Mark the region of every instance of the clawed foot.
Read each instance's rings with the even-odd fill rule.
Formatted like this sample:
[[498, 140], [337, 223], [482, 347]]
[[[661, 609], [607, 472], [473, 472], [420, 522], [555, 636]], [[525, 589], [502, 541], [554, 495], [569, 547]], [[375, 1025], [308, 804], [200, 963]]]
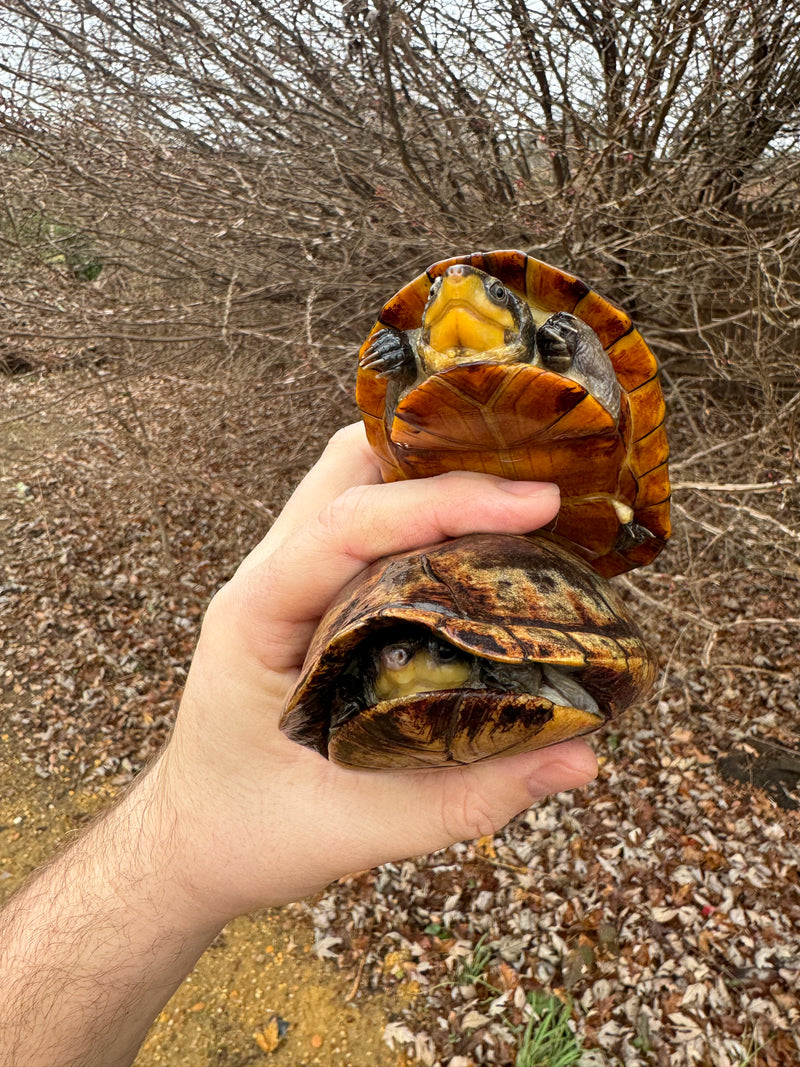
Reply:
[[543, 366], [558, 373], [564, 373], [571, 368], [580, 338], [579, 321], [572, 314], [560, 312], [551, 316], [538, 330], [536, 336], [536, 345]]
[[624, 552], [653, 539], [654, 535], [652, 531], [640, 524], [635, 522], [621, 524], [614, 547], [617, 552]]
[[375, 334], [371, 343], [360, 360], [361, 369], [373, 371], [381, 377], [403, 377], [416, 374], [416, 363], [414, 354], [404, 334], [386, 327]]

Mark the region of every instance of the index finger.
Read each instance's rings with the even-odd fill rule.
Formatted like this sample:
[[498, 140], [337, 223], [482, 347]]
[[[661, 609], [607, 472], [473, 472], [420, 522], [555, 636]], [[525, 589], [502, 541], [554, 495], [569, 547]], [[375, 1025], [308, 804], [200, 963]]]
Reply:
[[558, 487], [546, 483], [510, 482], [489, 475], [466, 472], [452, 472], [434, 477], [352, 488], [336, 498], [291, 538], [285, 539], [256, 565], [249, 566], [243, 580], [230, 583], [241, 590], [239, 623], [250, 636], [246, 643], [271, 669], [284, 670], [301, 665], [314, 626], [341, 588], [370, 563], [389, 554], [418, 548], [473, 532], [528, 533], [554, 518], [560, 505]]

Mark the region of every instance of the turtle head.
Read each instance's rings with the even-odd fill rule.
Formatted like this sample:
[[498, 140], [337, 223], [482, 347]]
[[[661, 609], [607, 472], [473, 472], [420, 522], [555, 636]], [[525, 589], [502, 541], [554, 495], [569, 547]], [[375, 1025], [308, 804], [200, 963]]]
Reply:
[[411, 632], [376, 648], [372, 651], [374, 677], [372, 684], [376, 697], [382, 700], [459, 687], [466, 684], [473, 673], [473, 658], [454, 646], [431, 635], [426, 638], [417, 633]]
[[469, 362], [488, 361], [505, 363], [527, 361], [535, 348], [535, 324], [528, 304], [495, 277], [466, 264], [453, 264], [433, 282], [423, 313], [418, 349], [423, 366], [429, 374]]
[[325, 754], [340, 764], [360, 768], [437, 766], [474, 761], [529, 745], [529, 734], [536, 733], [538, 745], [551, 744], [596, 728], [604, 723], [606, 715], [575, 672], [537, 661], [506, 662], [488, 657], [479, 636], [473, 648], [458, 646], [442, 638], [434, 629], [416, 623], [397, 623], [368, 636], [354, 651], [332, 692], [328, 733], [323, 742]]

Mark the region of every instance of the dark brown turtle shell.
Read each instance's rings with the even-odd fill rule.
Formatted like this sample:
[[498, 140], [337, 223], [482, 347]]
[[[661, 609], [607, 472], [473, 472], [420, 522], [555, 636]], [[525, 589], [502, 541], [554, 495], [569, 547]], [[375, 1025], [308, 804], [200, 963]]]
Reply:
[[357, 386], [357, 401], [385, 481], [432, 475], [453, 469], [471, 469], [511, 478], [555, 481], [562, 490], [562, 507], [550, 530], [607, 577], [647, 564], [660, 552], [670, 534], [668, 458], [664, 403], [656, 359], [625, 313], [574, 276], [515, 250], [457, 256], [437, 263], [400, 290], [386, 304], [360, 352], [363, 358], [378, 331], [390, 328], [405, 334], [420, 327], [432, 282], [455, 264], [466, 264], [496, 278], [528, 304], [538, 325], [557, 312], [571, 312], [594, 330], [609, 357], [621, 389], [621, 411], [616, 421], [574, 380], [526, 363], [473, 362], [435, 373], [387, 402], [387, 377], [360, 365]]
[[[299, 680], [280, 722], [284, 734], [345, 766], [372, 769], [415, 769], [463, 764], [539, 748], [592, 730], [630, 705], [651, 687], [655, 660], [618, 596], [596, 572], [548, 537], [475, 534], [426, 549], [399, 554], [373, 564], [341, 592], [316, 631]], [[398, 624], [419, 625], [465, 653], [498, 664], [521, 665], [543, 663], [573, 674], [598, 705], [598, 714], [558, 704], [535, 694], [461, 687], [379, 701], [332, 730], [331, 726], [337, 680], [349, 667], [363, 642]]]

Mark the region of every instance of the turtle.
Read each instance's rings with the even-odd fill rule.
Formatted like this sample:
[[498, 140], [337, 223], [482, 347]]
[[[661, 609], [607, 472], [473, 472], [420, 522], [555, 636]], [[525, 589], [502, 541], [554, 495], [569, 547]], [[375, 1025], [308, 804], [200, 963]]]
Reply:
[[438, 474], [455, 469], [480, 471], [507, 478], [553, 481], [560, 486], [563, 503], [549, 530], [607, 578], [652, 562], [670, 536], [668, 458], [664, 400], [656, 360], [627, 314], [575, 276], [516, 250], [501, 250], [453, 257], [433, 264], [388, 300], [360, 350], [356, 400], [385, 481]]
[[340, 592], [315, 631], [302, 672], [281, 719], [281, 728], [288, 737], [345, 767], [374, 770], [413, 770], [461, 765], [543, 747], [596, 729], [645, 693], [654, 679], [655, 659], [615, 590], [585, 562], [547, 535], [471, 534], [420, 550], [396, 554], [372, 564]]

